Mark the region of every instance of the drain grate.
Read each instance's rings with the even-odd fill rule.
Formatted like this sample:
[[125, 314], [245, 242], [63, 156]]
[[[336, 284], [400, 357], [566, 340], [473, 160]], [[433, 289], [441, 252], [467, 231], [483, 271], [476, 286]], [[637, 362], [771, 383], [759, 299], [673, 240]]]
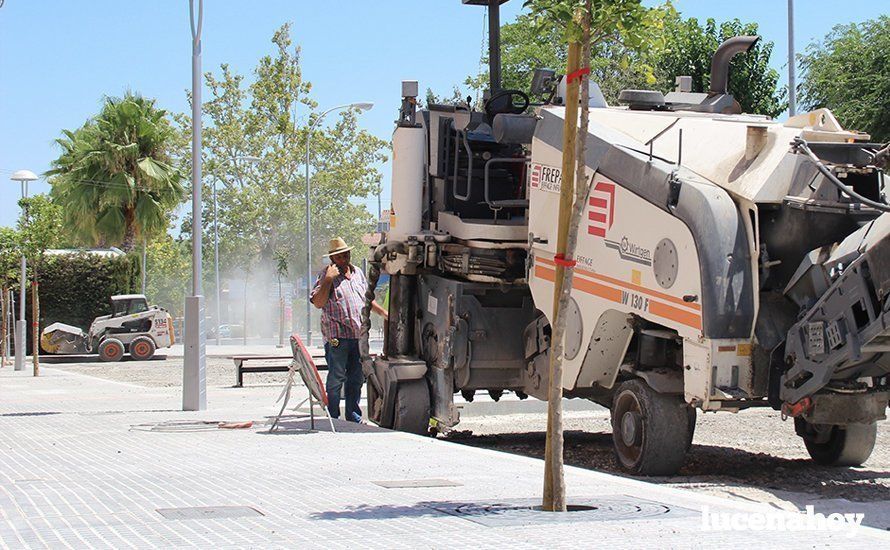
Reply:
[[462, 484], [445, 479], [431, 478], [429, 479], [397, 480], [375, 481], [371, 483], [388, 489], [395, 488], [414, 488], [437, 487], [457, 487], [462, 486]]
[[568, 507], [570, 511], [563, 513], [546, 512], [541, 510], [540, 500], [526, 499], [512, 499], [489, 503], [436, 503], [429, 506], [435, 510], [490, 527], [502, 527], [544, 524], [601, 521], [631, 521], [657, 519], [671, 519], [698, 514], [694, 510], [627, 496], [611, 496], [598, 499], [574, 501]]
[[264, 516], [264, 514], [254, 508], [246, 506], [214, 506], [210, 507], [199, 507], [165, 508], [155, 510], [166, 519], [177, 520], [212, 519], [216, 519], [259, 516]]

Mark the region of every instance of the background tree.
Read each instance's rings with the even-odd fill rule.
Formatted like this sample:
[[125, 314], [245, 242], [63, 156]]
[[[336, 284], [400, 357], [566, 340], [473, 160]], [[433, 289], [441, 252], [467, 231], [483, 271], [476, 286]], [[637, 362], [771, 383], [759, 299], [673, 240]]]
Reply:
[[[723, 39], [742, 34], [758, 34], [757, 23], [744, 23], [736, 19], [720, 23], [708, 18], [703, 27], [695, 18], [685, 19], [668, 3], [640, 12], [639, 16], [646, 19], [646, 35], [623, 36], [618, 30], [608, 36], [593, 34], [590, 59], [591, 81], [597, 83], [610, 104], [617, 104], [618, 93], [624, 89], [657, 89], [661, 91], [674, 90], [676, 76], [687, 75], [693, 77], [693, 91], [702, 92], [708, 89], [711, 57]], [[532, 12], [521, 14], [511, 23], [501, 26], [502, 74], [503, 87], [529, 91], [534, 68], [561, 69], [565, 67], [567, 43], [562, 39], [563, 28], [559, 18], [565, 19], [567, 12], [545, 16], [531, 4]], [[748, 55], [735, 57], [731, 63], [729, 89], [745, 112], [777, 116], [787, 108], [784, 89], [778, 87], [779, 74], [768, 65], [774, 43], [760, 41]], [[466, 79], [465, 84], [476, 91], [488, 88], [488, 72]], [[620, 7], [624, 2], [597, 2], [596, 5]], [[542, 0], [537, 4], [544, 5], [549, 0]], [[483, 58], [484, 64], [488, 62], [487, 53]]]
[[[548, 0], [527, 4], [531, 12], [520, 14], [514, 21], [501, 27], [502, 86], [507, 89], [529, 90], [535, 68], [550, 68], [560, 72], [565, 69], [567, 58], [567, 45], [564, 24], [571, 11], [551, 12], [538, 9], [548, 6]], [[646, 48], [660, 48], [665, 34], [661, 30], [665, 18], [674, 13], [670, 3], [647, 10], [642, 7], [636, 16], [646, 19], [648, 31], [647, 37], [639, 35], [622, 36], [619, 32], [592, 36], [590, 62], [591, 80], [597, 83], [610, 103], [616, 103], [618, 94], [622, 89], [651, 87], [656, 81], [650, 59], [639, 54], [639, 41], [646, 38]], [[465, 84], [476, 91], [488, 88], [488, 74], [486, 70], [475, 77], [466, 78]], [[613, 6], [620, 8], [624, 2], [604, 2], [603, 7]], [[489, 56], [485, 53], [481, 62], [487, 67]]]
[[280, 251], [276, 251], [274, 255], [278, 287], [279, 307], [279, 346], [283, 346], [285, 339], [285, 298], [282, 285], [282, 277], [287, 277], [289, 269], [289, 260], [285, 252]]
[[18, 222], [18, 231], [22, 250], [28, 260], [31, 277], [32, 329], [32, 353], [35, 377], [39, 374], [39, 357], [40, 315], [38, 278], [44, 259], [46, 250], [57, 245], [61, 231], [63, 215], [61, 207], [54, 203], [46, 194], [40, 194], [18, 201], [23, 213]]
[[[758, 34], [758, 23], [744, 23], [737, 19], [718, 23], [712, 18], [707, 19], [703, 27], [695, 18], [684, 19], [674, 11], [665, 20], [664, 31], [665, 35], [664, 48], [653, 54], [641, 52], [655, 68], [659, 90], [668, 91], [674, 89], [676, 76], [692, 76], [692, 92], [707, 92], [710, 85], [710, 71], [713, 54], [722, 42], [734, 36]], [[774, 46], [773, 42], [760, 40], [748, 53], [734, 57], [730, 64], [728, 90], [739, 103], [743, 112], [776, 117], [787, 109], [786, 89], [778, 87], [779, 73], [768, 64]]]
[[[254, 71], [254, 80], [249, 85], [227, 65], [223, 64], [219, 71], [205, 75], [209, 99], [205, 102], [204, 159], [207, 190], [205, 196], [210, 196], [209, 182], [216, 179], [218, 198], [218, 223], [221, 264], [233, 271], [241, 270], [245, 276], [263, 273], [268, 275], [266, 283], [271, 283], [276, 276], [275, 255], [280, 253], [291, 259], [290, 273], [301, 275], [306, 272], [305, 209], [305, 148], [308, 129], [318, 115], [315, 101], [310, 97], [311, 83], [303, 78], [300, 62], [300, 49], [292, 44], [289, 25], [283, 25], [271, 37], [275, 52], [260, 59]], [[372, 196], [378, 189], [382, 176], [378, 166], [386, 160], [385, 150], [388, 144], [359, 128], [356, 113], [348, 110], [328, 117], [334, 123], [314, 129], [311, 142], [313, 251], [324, 252], [330, 238], [340, 234], [351, 244], [358, 244], [362, 234], [372, 230], [375, 221], [360, 199]], [[205, 239], [212, 239], [213, 217], [210, 212], [204, 218]], [[182, 233], [189, 234], [192, 229], [188, 219]], [[187, 117], [180, 117], [181, 126], [188, 122]]]
[[845, 127], [870, 133], [874, 141], [890, 142], [890, 64], [887, 59], [890, 48], [890, 17], [885, 16], [859, 23], [835, 26], [833, 30], [821, 40], [812, 42], [799, 57], [802, 70], [802, 78], [799, 88], [801, 105], [808, 110], [825, 107], [830, 109]]
[[53, 199], [64, 209], [64, 226], [82, 245], [121, 246], [125, 252], [131, 251], [139, 240], [166, 232], [171, 211], [184, 199], [183, 175], [171, 162], [169, 149], [176, 135], [165, 110], [155, 107], [155, 101], [129, 92], [122, 98], [105, 98], [101, 112], [75, 131], [63, 131], [64, 137], [56, 140], [62, 151], [49, 173]]
[[167, 309], [175, 319], [184, 316], [184, 298], [187, 294], [190, 287], [191, 275], [191, 252], [190, 243], [180, 238], [174, 238], [168, 234], [163, 235], [149, 242], [147, 246], [147, 277], [146, 294], [151, 304], [157, 304]]
[[7, 317], [12, 307], [9, 298], [10, 291], [16, 282], [18, 267], [21, 255], [18, 236], [12, 228], [0, 227], [0, 319], [2, 319], [2, 326], [0, 326], [0, 367], [6, 366], [7, 346], [7, 336], [8, 332]]

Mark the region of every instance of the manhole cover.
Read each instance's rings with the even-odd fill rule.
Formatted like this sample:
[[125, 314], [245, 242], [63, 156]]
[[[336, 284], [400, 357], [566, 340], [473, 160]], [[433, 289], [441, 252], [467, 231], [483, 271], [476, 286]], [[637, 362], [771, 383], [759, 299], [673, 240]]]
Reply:
[[156, 511], [166, 519], [177, 520], [209, 519], [231, 518], [254, 516], [261, 516], [265, 515], [252, 507], [244, 506], [215, 506], [211, 507], [193, 507], [156, 509]]
[[491, 527], [497, 527], [560, 523], [600, 521], [631, 521], [653, 519], [672, 519], [676, 517], [686, 517], [698, 513], [693, 510], [627, 496], [611, 496], [599, 499], [575, 500], [569, 506], [569, 512], [562, 513], [546, 512], [541, 510], [539, 500], [521, 499], [487, 503], [437, 503], [430, 506], [435, 510]]
[[462, 486], [462, 484], [445, 479], [416, 479], [412, 480], [400, 480], [378, 481], [374, 481], [371, 483], [386, 488], [413, 488], [436, 487], [455, 487]]

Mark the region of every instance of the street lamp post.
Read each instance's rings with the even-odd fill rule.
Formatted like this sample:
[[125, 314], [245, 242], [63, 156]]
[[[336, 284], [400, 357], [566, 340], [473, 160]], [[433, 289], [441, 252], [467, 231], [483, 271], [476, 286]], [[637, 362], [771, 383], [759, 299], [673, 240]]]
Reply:
[[311, 228], [311, 191], [310, 168], [310, 145], [312, 133], [315, 128], [328, 113], [341, 109], [353, 108], [363, 111], [373, 109], [373, 102], [357, 102], [333, 107], [325, 111], [313, 122], [308, 131], [307, 135], [305, 167], [306, 171], [305, 213], [306, 223], [306, 257], [307, 261], [306, 272], [306, 346], [312, 346], [311, 323], [311, 306], [310, 297], [313, 284], [312, 269]]
[[[25, 321], [26, 309], [25, 304], [26, 298], [27, 268], [25, 256], [23, 252], [21, 259], [20, 300], [20, 308], [19, 319], [16, 323], [14, 338], [15, 340], [15, 358], [14, 371], [20, 371], [24, 369], [26, 342], [26, 319]], [[29, 170], [19, 170], [12, 175], [11, 180], [20, 182], [21, 186], [21, 194], [24, 201], [28, 196], [28, 182], [38, 180], [37, 176]], [[27, 211], [25, 211], [25, 216], [27, 219]], [[35, 341], [33, 345], [38, 345]]]
[[214, 177], [212, 186], [213, 194], [213, 215], [214, 219], [213, 223], [214, 237], [214, 263], [215, 285], [216, 340], [216, 345], [220, 346], [220, 333], [221, 315], [220, 292], [219, 265], [218, 213], [217, 190], [217, 181]]
[[206, 336], [204, 322], [204, 302], [202, 292], [202, 147], [201, 54], [201, 37], [203, 21], [203, 0], [197, 0], [198, 10], [195, 14], [195, 0], [189, 0], [190, 22], [192, 42], [192, 235], [192, 295], [186, 298], [182, 409], [189, 411], [206, 410]]
[[794, 0], [788, 0], [788, 4], [787, 8], [788, 14], [788, 59], [789, 85], [788, 89], [789, 93], [789, 116], [794, 116], [797, 114], [796, 105], [796, 66], [794, 40]]

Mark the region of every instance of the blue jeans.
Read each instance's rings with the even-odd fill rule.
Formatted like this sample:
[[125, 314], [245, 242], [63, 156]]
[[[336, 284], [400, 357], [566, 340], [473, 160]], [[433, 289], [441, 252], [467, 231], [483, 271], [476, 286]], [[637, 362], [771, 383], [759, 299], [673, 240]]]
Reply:
[[329, 343], [325, 343], [325, 354], [328, 370], [326, 385], [328, 400], [328, 409], [332, 418], [339, 418], [340, 414], [339, 402], [342, 388], [345, 382], [346, 419], [353, 422], [360, 422], [362, 417], [360, 406], [361, 389], [364, 381], [358, 344], [358, 339], [339, 339], [339, 345], [335, 347]]

